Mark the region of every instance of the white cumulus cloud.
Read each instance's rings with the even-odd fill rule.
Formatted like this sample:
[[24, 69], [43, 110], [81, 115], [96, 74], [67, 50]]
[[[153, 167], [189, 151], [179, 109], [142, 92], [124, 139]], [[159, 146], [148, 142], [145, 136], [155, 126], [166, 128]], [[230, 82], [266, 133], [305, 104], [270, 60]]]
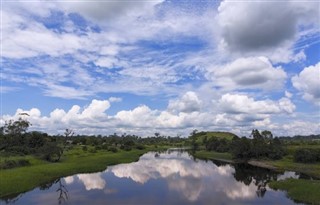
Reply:
[[316, 104], [320, 105], [320, 63], [315, 64], [317, 65], [312, 65], [303, 69], [298, 75], [296, 75], [291, 79], [293, 86], [297, 89], [303, 94], [303, 98]]
[[269, 60], [265, 57], [251, 57], [247, 58], [239, 58], [232, 62], [225, 65], [212, 67], [212, 71], [208, 76], [214, 83], [225, 89], [262, 89], [266, 90], [277, 89], [281, 89], [284, 83], [287, 76], [285, 71], [280, 67], [273, 67]]
[[200, 111], [201, 105], [201, 100], [200, 100], [195, 92], [189, 91], [190, 92], [186, 92], [180, 99], [170, 101], [168, 106], [168, 110], [174, 113], [179, 112], [183, 112], [188, 113], [198, 111]]

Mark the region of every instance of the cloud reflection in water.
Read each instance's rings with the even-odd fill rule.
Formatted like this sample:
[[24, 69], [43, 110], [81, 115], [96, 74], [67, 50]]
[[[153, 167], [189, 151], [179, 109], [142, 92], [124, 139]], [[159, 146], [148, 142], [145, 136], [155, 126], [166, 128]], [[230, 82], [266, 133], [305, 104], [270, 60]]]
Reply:
[[116, 176], [122, 178], [129, 178], [138, 183], [144, 184], [151, 179], [165, 179], [170, 190], [175, 191], [181, 194], [190, 201], [197, 201], [202, 192], [214, 189], [211, 194], [220, 194], [222, 190], [226, 196], [232, 199], [254, 198], [256, 193], [257, 187], [253, 184], [247, 186], [240, 182], [235, 181], [232, 175], [236, 170], [230, 165], [218, 166], [211, 162], [207, 162], [200, 160], [195, 162], [187, 153], [181, 153], [177, 157], [177, 153], [167, 154], [162, 154], [158, 157], [154, 158], [154, 153], [149, 153], [142, 156], [138, 162], [127, 164], [121, 164], [108, 168], [107, 172], [111, 172]]

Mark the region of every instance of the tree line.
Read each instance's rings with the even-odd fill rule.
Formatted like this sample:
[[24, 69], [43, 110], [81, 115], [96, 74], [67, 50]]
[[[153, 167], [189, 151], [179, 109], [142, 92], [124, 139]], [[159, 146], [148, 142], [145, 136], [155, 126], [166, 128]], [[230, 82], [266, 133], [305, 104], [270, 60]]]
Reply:
[[[243, 137], [233, 136], [232, 141], [225, 138], [212, 136], [208, 137], [205, 132], [200, 132], [194, 131], [190, 134], [189, 139], [193, 152], [202, 148], [201, 147], [208, 151], [223, 152], [228, 152], [232, 154], [233, 159], [247, 161], [251, 159], [266, 159], [277, 160], [288, 154], [287, 147], [289, 145], [312, 145], [318, 142], [309, 142], [303, 141], [299, 143], [292, 143], [294, 140], [303, 138], [305, 140], [310, 138], [314, 139], [316, 138], [315, 134], [309, 137], [302, 137], [300, 136], [293, 139], [289, 139], [289, 141], [287, 137], [274, 137], [271, 131], [265, 130], [261, 132], [257, 129], [253, 129], [249, 138]], [[294, 161], [304, 163], [311, 163], [320, 162], [320, 148], [316, 147], [311, 149], [309, 148], [300, 148], [297, 146], [298, 148], [294, 150], [293, 157]], [[202, 136], [200, 135], [205, 135], [200, 143], [197, 139]]]
[[[204, 136], [199, 143], [199, 138], [207, 132], [199, 132], [195, 130], [190, 134], [189, 138], [183, 138], [179, 136], [174, 137], [168, 136], [163, 136], [159, 133], [154, 133], [154, 136], [143, 138], [136, 135], [132, 135], [124, 133], [120, 135], [116, 133], [107, 136], [97, 135], [75, 135], [74, 131], [70, 129], [66, 129], [63, 135], [49, 135], [46, 133], [35, 131], [28, 132], [28, 128], [32, 125], [29, 121], [20, 117], [18, 120], [10, 120], [5, 122], [5, 125], [0, 128], [0, 156], [21, 155], [34, 155], [50, 162], [59, 162], [64, 152], [76, 145], [81, 146], [83, 151], [95, 153], [99, 150], [104, 150], [112, 152], [117, 152], [121, 150], [129, 151], [133, 149], [145, 149], [147, 145], [155, 148], [158, 146], [183, 147], [189, 146], [195, 151], [202, 148], [208, 151], [225, 152], [231, 153], [234, 159], [244, 160], [268, 158], [274, 160], [282, 158], [287, 152], [285, 144], [289, 141], [287, 138], [283, 138], [274, 137], [271, 131], [265, 130], [260, 133], [257, 129], [253, 129], [249, 138], [243, 137], [233, 136], [232, 141], [222, 137], [210, 137]], [[316, 162], [320, 162], [320, 149], [310, 149], [300, 148], [295, 151], [293, 155], [296, 162], [311, 163]], [[17, 162], [8, 161], [5, 165], [8, 168], [16, 166], [23, 166], [28, 163], [22, 160]]]
[[[120, 135], [116, 133], [107, 136], [83, 135], [75, 135], [74, 131], [70, 129], [66, 129], [63, 135], [49, 135], [46, 133], [35, 131], [28, 132], [28, 128], [32, 125], [29, 121], [20, 117], [18, 120], [12, 120], [6, 121], [4, 125], [0, 129], [0, 156], [25, 155], [34, 155], [50, 162], [59, 162], [64, 152], [76, 145], [81, 146], [83, 151], [95, 153], [99, 150], [104, 150], [114, 152], [121, 150], [129, 151], [133, 149], [145, 149], [146, 146], [162, 146], [167, 145], [179, 147], [183, 145], [184, 139], [179, 136], [173, 137], [167, 136], [163, 136], [159, 133], [155, 133], [153, 136], [146, 138], [142, 138], [138, 136], [124, 133]], [[13, 161], [8, 161], [5, 166], [9, 168], [16, 166]], [[25, 164], [21, 160], [17, 166]]]

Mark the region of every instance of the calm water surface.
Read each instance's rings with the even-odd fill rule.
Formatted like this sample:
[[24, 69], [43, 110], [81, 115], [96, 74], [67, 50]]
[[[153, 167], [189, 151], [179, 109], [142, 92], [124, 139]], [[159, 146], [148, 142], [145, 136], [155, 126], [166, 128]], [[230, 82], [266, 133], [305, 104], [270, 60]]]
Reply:
[[[212, 161], [194, 160], [187, 152], [171, 151], [163, 153], [150, 152], [142, 156], [139, 161], [127, 164], [122, 164], [108, 167], [105, 171], [91, 174], [79, 174], [63, 178], [51, 183], [42, 186], [8, 201], [2, 200], [0, 204], [19, 204], [23, 205], [30, 204], [40, 205], [61, 204], [90, 204], [94, 205], [99, 204], [204, 204], [216, 204], [222, 205], [237, 204], [264, 204], [269, 205], [276, 204], [287, 205], [296, 203], [286, 197], [285, 193], [281, 191], [274, 191], [265, 184], [272, 179], [282, 179], [290, 177], [298, 178], [300, 176], [292, 172], [277, 173], [269, 170], [246, 165], [232, 165], [224, 163]], [[266, 190], [260, 189], [261, 185], [266, 185]]]

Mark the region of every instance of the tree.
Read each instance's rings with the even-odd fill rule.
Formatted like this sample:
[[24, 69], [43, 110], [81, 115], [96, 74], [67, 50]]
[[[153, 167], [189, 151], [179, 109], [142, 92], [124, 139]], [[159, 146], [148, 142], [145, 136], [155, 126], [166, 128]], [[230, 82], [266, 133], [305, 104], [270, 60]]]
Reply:
[[63, 152], [62, 148], [57, 145], [56, 143], [52, 142], [48, 143], [47, 143], [41, 148], [41, 152], [42, 154], [44, 159], [51, 162], [57, 162], [59, 161], [61, 157]]
[[254, 139], [262, 139], [262, 135], [260, 133], [257, 129], [253, 129], [251, 133], [250, 137]]
[[191, 137], [196, 135], [198, 132], [197, 128], [196, 130], [195, 128], [190, 134]]
[[29, 147], [32, 148], [38, 148], [44, 146], [45, 142], [46, 142], [44, 137], [48, 135], [40, 132], [34, 131], [30, 133], [28, 133], [28, 140], [27, 142]]
[[18, 135], [20, 135], [26, 133], [27, 130], [31, 124], [28, 120], [24, 119], [22, 119], [21, 116], [18, 120], [14, 121], [12, 120], [6, 121], [3, 129], [4, 131], [4, 133], [15, 136]]
[[68, 140], [68, 139], [74, 135], [74, 131], [71, 129], [69, 129], [67, 128], [64, 133], [65, 137], [64, 144], [64, 148], [63, 148], [64, 150], [67, 144]]
[[250, 140], [245, 137], [243, 137], [239, 139], [235, 139], [232, 141], [231, 148], [231, 152], [233, 156], [233, 158], [238, 159], [246, 159], [244, 160], [250, 159], [252, 154], [251, 152], [252, 146]]
[[268, 144], [270, 144], [272, 142], [273, 136], [272, 132], [267, 130], [265, 130], [261, 132], [261, 135]]
[[273, 135], [271, 131], [265, 130], [261, 132], [261, 135], [266, 139], [273, 139]]
[[281, 159], [285, 153], [285, 151], [283, 147], [282, 142], [278, 139], [280, 138], [276, 137], [271, 140], [270, 139], [269, 149], [268, 154], [267, 152], [268, 158], [276, 160], [279, 159]]

